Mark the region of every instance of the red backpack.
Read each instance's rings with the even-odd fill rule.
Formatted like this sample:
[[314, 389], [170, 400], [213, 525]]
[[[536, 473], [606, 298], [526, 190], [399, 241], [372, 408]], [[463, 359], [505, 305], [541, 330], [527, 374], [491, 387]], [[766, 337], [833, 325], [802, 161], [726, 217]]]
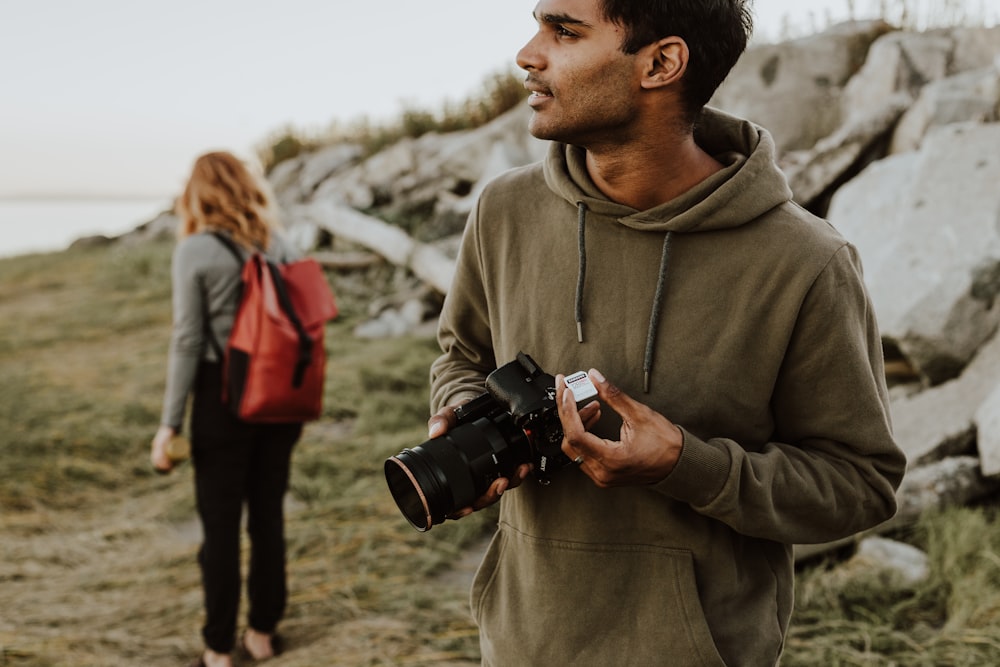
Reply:
[[338, 311], [333, 293], [320, 265], [310, 258], [279, 264], [271, 262], [260, 252], [254, 252], [245, 261], [236, 243], [225, 234], [212, 233], [227, 247], [242, 266], [242, 285], [240, 301], [230, 336], [223, 354], [206, 321], [209, 338], [223, 362], [223, 399], [237, 416], [246, 421], [260, 423], [283, 423], [316, 420], [321, 413], [326, 357], [324, 345], [325, 324], [337, 316]]

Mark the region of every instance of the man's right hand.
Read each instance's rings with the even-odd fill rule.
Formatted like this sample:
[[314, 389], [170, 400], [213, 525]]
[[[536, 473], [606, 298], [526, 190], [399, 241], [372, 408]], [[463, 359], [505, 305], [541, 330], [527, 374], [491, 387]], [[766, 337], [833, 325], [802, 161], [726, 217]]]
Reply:
[[[459, 509], [446, 517], [456, 520], [494, 504], [499, 501], [502, 495], [506, 490], [515, 488], [521, 484], [530, 473], [532, 468], [531, 464], [526, 463], [518, 466], [511, 478], [500, 477], [493, 481], [484, 494], [475, 500], [471, 506]], [[457, 425], [455, 410], [461, 403], [442, 408], [428, 420], [428, 438], [436, 438], [442, 436]]]

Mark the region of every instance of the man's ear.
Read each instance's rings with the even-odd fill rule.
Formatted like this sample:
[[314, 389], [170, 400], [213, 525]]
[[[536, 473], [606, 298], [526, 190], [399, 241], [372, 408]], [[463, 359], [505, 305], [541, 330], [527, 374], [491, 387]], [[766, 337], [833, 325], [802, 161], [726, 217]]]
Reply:
[[686, 43], [681, 37], [671, 36], [662, 39], [646, 47], [647, 52], [641, 84], [643, 88], [651, 89], [670, 85], [679, 82], [684, 75], [689, 58], [689, 51]]

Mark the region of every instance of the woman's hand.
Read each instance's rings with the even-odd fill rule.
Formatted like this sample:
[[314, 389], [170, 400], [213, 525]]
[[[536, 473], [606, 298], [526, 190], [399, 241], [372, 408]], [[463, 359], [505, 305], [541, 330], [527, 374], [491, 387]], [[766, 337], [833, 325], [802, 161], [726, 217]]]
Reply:
[[171, 459], [168, 453], [168, 447], [171, 440], [176, 434], [173, 428], [162, 424], [157, 431], [152, 441], [151, 446], [150, 459], [153, 467], [156, 472], [162, 474], [167, 474], [173, 469], [174, 463]]

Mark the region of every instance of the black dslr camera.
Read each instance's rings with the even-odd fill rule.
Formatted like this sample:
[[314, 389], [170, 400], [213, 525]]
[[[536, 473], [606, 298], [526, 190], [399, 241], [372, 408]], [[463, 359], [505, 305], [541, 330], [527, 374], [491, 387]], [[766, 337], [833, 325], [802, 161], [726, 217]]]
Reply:
[[456, 510], [469, 506], [499, 477], [510, 477], [521, 463], [533, 462], [533, 474], [540, 483], [548, 484], [553, 473], [572, 463], [561, 451], [563, 433], [556, 406], [555, 377], [546, 373], [523, 351], [515, 360], [493, 371], [486, 379], [486, 392], [456, 409], [457, 425], [442, 436], [426, 441], [413, 449], [406, 449], [385, 461], [384, 470], [389, 489], [398, 507], [409, 522], [419, 531], [426, 531]]

